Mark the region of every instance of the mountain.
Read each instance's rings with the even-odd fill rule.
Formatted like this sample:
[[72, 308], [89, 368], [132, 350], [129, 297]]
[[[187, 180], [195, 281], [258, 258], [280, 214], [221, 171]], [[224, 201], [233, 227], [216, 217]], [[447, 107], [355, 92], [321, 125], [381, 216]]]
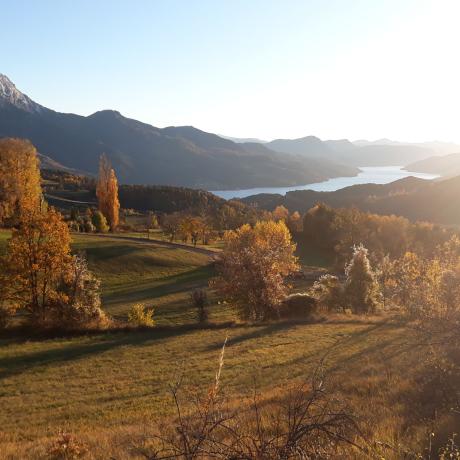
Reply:
[[267, 147], [275, 151], [307, 157], [323, 157], [332, 156], [333, 152], [325, 142], [314, 136], [306, 136], [306, 137], [295, 139], [277, 139], [265, 144]]
[[357, 167], [364, 166], [390, 166], [403, 165], [432, 156], [436, 153], [431, 147], [423, 145], [417, 145], [398, 143], [387, 140], [382, 140], [371, 143], [367, 141], [359, 141], [353, 143], [346, 139], [338, 140], [329, 140], [323, 141], [317, 137], [313, 136], [306, 136], [306, 137], [295, 139], [278, 139], [264, 144], [270, 149], [285, 153], [299, 155], [305, 157], [313, 157], [330, 160], [339, 163], [352, 165]]
[[273, 210], [276, 206], [283, 205], [291, 211], [305, 212], [319, 202], [325, 203], [333, 207], [349, 207], [354, 206], [364, 211], [386, 215], [393, 214], [406, 217], [414, 221], [427, 221], [441, 224], [460, 225], [460, 208], [455, 197], [460, 195], [460, 176], [451, 179], [439, 181], [429, 181], [412, 177], [405, 178], [385, 185], [373, 184], [356, 185], [332, 192], [317, 192], [309, 190], [302, 190], [289, 192], [284, 196], [277, 194], [263, 194], [247, 197], [241, 200], [246, 204], [256, 205], [262, 209]]
[[446, 156], [435, 156], [407, 165], [405, 169], [409, 171], [418, 172], [425, 172], [427, 173], [438, 174], [445, 177], [451, 177], [460, 175], [460, 153], [454, 153]]
[[44, 155], [66, 167], [91, 173], [97, 173], [99, 156], [105, 152], [110, 159], [121, 182], [129, 184], [153, 183], [209, 189], [230, 189], [266, 186], [290, 186], [320, 181], [332, 177], [357, 174], [357, 168], [336, 164], [330, 160], [319, 160], [301, 159], [292, 155], [279, 154], [259, 144], [249, 143], [236, 143], [191, 127], [171, 127], [162, 129], [128, 118], [113, 110], [103, 110], [86, 117], [73, 114], [59, 113], [39, 105], [20, 92], [6, 76], [0, 74], [0, 137], [17, 137], [29, 139], [37, 148], [40, 154]]
[[428, 149], [432, 151], [433, 155], [445, 155], [460, 152], [460, 145], [450, 142], [433, 141], [418, 143], [412, 143], [395, 141], [388, 139], [385, 138], [374, 141], [362, 140], [353, 141], [354, 145], [361, 147], [381, 145], [390, 146], [408, 146], [419, 147], [424, 149]]
[[240, 138], [228, 136], [223, 135], [219, 134], [219, 137], [229, 140], [230, 140], [236, 143], [246, 143], [248, 142], [253, 143], [257, 143], [264, 144], [268, 142], [269, 141], [259, 139], [257, 138]]

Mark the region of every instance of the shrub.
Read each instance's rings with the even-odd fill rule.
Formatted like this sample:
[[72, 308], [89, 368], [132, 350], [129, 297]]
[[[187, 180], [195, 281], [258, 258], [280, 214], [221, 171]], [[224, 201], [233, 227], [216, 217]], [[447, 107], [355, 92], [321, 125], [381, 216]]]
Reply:
[[286, 317], [296, 317], [303, 318], [308, 317], [315, 313], [317, 309], [317, 300], [313, 297], [307, 293], [296, 293], [288, 296], [286, 298], [283, 302], [282, 307], [280, 311], [281, 316]]
[[97, 230], [96, 229], [92, 222], [88, 220], [84, 222], [84, 232], [89, 233], [93, 233]]
[[95, 211], [92, 216], [92, 224], [94, 225], [96, 232], [101, 233], [106, 233], [109, 231], [109, 227], [107, 221], [107, 220], [103, 214], [99, 211]]
[[100, 326], [107, 323], [108, 319], [101, 306], [100, 289], [100, 282], [88, 268], [86, 260], [82, 255], [74, 256], [70, 269], [63, 279], [60, 290], [64, 295], [59, 303], [56, 307], [55, 316], [55, 321], [57, 325], [67, 327], [86, 326], [90, 324]]
[[86, 446], [79, 440], [74, 436], [64, 431], [60, 431], [56, 439], [52, 442], [47, 451], [47, 457], [51, 460], [74, 460], [82, 458], [86, 455], [88, 451]]
[[154, 308], [146, 308], [144, 304], [139, 303], [133, 305], [130, 310], [128, 314], [128, 321], [132, 324], [138, 326], [155, 327], [155, 320], [153, 319], [154, 313]]
[[351, 458], [348, 446], [359, 447], [356, 442], [359, 431], [354, 416], [345, 404], [333, 394], [329, 393], [329, 385], [325, 385], [324, 374], [319, 366], [307, 380], [288, 385], [276, 398], [263, 399], [255, 387], [250, 397], [244, 398], [240, 407], [236, 410], [229, 405], [221, 383], [221, 374], [223, 369], [225, 344], [224, 343], [215, 377], [209, 388], [194, 388], [190, 391], [185, 388], [182, 379], [170, 388], [177, 416], [173, 423], [159, 422], [148, 446], [144, 441], [140, 448], [144, 458], [155, 459], [178, 458], [191, 460], [220, 459], [244, 459], [248, 460], [275, 459], [314, 459]]
[[77, 221], [73, 220], [72, 220], [68, 222], [68, 226], [70, 231], [75, 232], [79, 232], [80, 230], [80, 225]]
[[192, 304], [196, 310], [196, 318], [199, 323], [203, 323], [207, 322], [208, 318], [208, 314], [207, 307], [208, 303], [207, 294], [205, 290], [201, 289], [197, 289], [191, 292], [190, 297]]
[[313, 295], [319, 304], [330, 311], [339, 311], [343, 310], [343, 304], [344, 288], [337, 276], [327, 274], [320, 277], [313, 285], [312, 290]]

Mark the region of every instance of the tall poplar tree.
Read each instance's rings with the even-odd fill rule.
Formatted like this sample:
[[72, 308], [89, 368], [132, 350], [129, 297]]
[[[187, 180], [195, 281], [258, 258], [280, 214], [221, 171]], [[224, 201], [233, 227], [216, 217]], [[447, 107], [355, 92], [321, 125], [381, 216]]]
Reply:
[[100, 157], [99, 173], [96, 190], [96, 194], [98, 199], [98, 207], [107, 220], [111, 231], [114, 231], [118, 225], [119, 221], [119, 213], [120, 205], [118, 197], [118, 182], [114, 171], [106, 155], [104, 154]]

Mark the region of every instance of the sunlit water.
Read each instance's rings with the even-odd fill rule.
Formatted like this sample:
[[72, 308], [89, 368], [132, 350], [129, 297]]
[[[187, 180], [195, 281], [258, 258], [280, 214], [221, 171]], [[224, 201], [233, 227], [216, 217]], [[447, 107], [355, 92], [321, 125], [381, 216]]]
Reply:
[[235, 190], [213, 191], [213, 193], [225, 199], [238, 198], [243, 198], [252, 195], [263, 193], [279, 194], [284, 195], [289, 191], [302, 190], [327, 191], [335, 191], [345, 187], [360, 184], [372, 183], [379, 184], [385, 184], [407, 177], [411, 176], [424, 179], [433, 179], [439, 177], [439, 175], [405, 171], [402, 166], [384, 166], [380, 167], [360, 167], [360, 172], [357, 176], [351, 177], [339, 177], [316, 183], [287, 187], [272, 187], [256, 188], [241, 190]]

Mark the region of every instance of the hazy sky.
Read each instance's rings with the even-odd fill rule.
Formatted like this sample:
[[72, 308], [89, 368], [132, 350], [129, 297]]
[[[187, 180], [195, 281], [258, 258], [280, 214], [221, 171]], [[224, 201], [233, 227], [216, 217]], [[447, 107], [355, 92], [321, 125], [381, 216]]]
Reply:
[[235, 136], [264, 138], [295, 137], [313, 134], [323, 138], [389, 138], [412, 141], [441, 139], [460, 141], [460, 0], [324, 0], [312, 1], [276, 0], [163, 0], [0, 0], [0, 72], [9, 76], [21, 90], [38, 102], [55, 110], [86, 115], [105, 108], [117, 109], [123, 114], [161, 127], [171, 125], [192, 125], [208, 131]]

